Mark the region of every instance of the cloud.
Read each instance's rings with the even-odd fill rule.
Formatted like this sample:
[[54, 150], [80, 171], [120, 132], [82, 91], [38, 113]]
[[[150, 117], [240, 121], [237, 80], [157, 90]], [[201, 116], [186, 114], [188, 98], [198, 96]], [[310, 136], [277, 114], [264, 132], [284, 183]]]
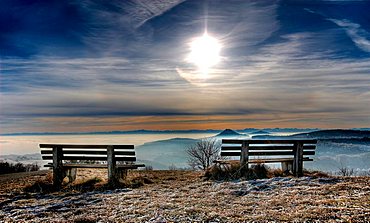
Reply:
[[[65, 49], [64, 44], [57, 45], [52, 54], [40, 49], [37, 54], [25, 57], [3, 56], [1, 60], [0, 87], [0, 119], [1, 131], [55, 131], [71, 131], [80, 131], [88, 129], [107, 130], [150, 128], [213, 128], [259, 126], [333, 127], [364, 126], [369, 125], [370, 97], [370, 60], [368, 56], [357, 57], [357, 49], [351, 41], [341, 42], [342, 28], [350, 31], [354, 43], [365, 52], [368, 32], [362, 27], [346, 20], [335, 20], [340, 29], [328, 22], [314, 29], [305, 30], [304, 25], [308, 20], [301, 21], [302, 17], [296, 18], [301, 29], [289, 29], [282, 18], [281, 3], [274, 1], [234, 1], [227, 4], [223, 1], [209, 1], [208, 13], [204, 14], [204, 3], [199, 1], [123, 1], [108, 3], [87, 0], [74, 3], [85, 19], [77, 35], [82, 42], [83, 51], [80, 56]], [[224, 59], [215, 66], [206, 78], [200, 77], [193, 66], [184, 62], [188, 51], [187, 45], [190, 39], [204, 32], [204, 20], [207, 19], [209, 32], [220, 40], [223, 45], [221, 55]], [[346, 50], [356, 48], [355, 54]]]
[[318, 12], [310, 9], [308, 8], [304, 8], [305, 11], [322, 16], [324, 18], [328, 21], [330, 21], [340, 27], [344, 29], [347, 35], [348, 35], [358, 48], [366, 52], [370, 52], [370, 33], [361, 27], [361, 25], [357, 23], [355, 23], [347, 19], [339, 19], [331, 18], [323, 13]]
[[[228, 122], [231, 126], [254, 125], [258, 122], [273, 125], [284, 122], [293, 126], [304, 126], [304, 123], [311, 123], [313, 128], [319, 126], [362, 125], [370, 121], [367, 114], [370, 109], [369, 76], [370, 59], [333, 58], [332, 52], [322, 51], [307, 53], [307, 50], [316, 45], [316, 33], [305, 32], [284, 35], [281, 42], [265, 44], [253, 55], [228, 59], [233, 66], [216, 69], [202, 86], [190, 84], [179, 77], [169, 61], [156, 59], [145, 61], [120, 57], [86, 58], [69, 59], [65, 58], [35, 58], [31, 61], [27, 59], [6, 59], [2, 61], [3, 67], [0, 84], [2, 90], [0, 96], [1, 102], [0, 115], [2, 120], [9, 120], [0, 124], [5, 129], [22, 129], [21, 125], [41, 130], [50, 130], [59, 123], [66, 132], [70, 123], [77, 123], [70, 130], [86, 129], [86, 126], [103, 130], [125, 128], [135, 129], [149, 127], [185, 128], [207, 126], [206, 128], [226, 126]], [[126, 123], [124, 119], [131, 120], [138, 119], [138, 122]], [[145, 117], [152, 117], [153, 122], [148, 121]], [[186, 117], [196, 117], [185, 122]], [[72, 121], [76, 119], [81, 121], [79, 123]]]
[[82, 13], [86, 19], [84, 27], [89, 32], [82, 37], [83, 41], [88, 47], [92, 53], [102, 56], [133, 55], [143, 55], [148, 49], [148, 45], [151, 41], [152, 30], [150, 26], [149, 27], [141, 28], [144, 24], [170, 10], [185, 0], [141, 0], [123, 1], [115, 0], [102, 3], [102, 2], [91, 0], [85, 0], [81, 2], [79, 0], [76, 5]]
[[327, 19], [330, 21], [341, 27], [345, 30], [347, 34], [352, 40], [356, 45], [357, 47], [366, 52], [370, 52], [370, 33], [360, 27], [362, 26], [358, 24], [345, 19], [344, 20], [332, 19]]

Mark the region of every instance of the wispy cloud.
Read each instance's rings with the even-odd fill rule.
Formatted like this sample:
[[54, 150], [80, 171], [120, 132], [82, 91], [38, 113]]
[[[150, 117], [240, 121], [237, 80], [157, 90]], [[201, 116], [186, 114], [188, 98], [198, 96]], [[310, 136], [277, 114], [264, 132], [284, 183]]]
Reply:
[[316, 14], [321, 16], [327, 20], [332, 22], [338, 26], [344, 29], [344, 30], [351, 39], [356, 45], [358, 48], [366, 52], [370, 52], [370, 32], [369, 32], [362, 28], [360, 24], [353, 22], [348, 19], [341, 19], [331, 18], [323, 13], [312, 10], [308, 8], [303, 9], [313, 14]]
[[362, 50], [368, 52], [370, 52], [370, 33], [360, 27], [362, 26], [358, 24], [345, 19], [343, 20], [333, 19], [329, 19], [327, 20], [331, 21], [344, 29], [348, 35], [356, 45], [358, 47]]

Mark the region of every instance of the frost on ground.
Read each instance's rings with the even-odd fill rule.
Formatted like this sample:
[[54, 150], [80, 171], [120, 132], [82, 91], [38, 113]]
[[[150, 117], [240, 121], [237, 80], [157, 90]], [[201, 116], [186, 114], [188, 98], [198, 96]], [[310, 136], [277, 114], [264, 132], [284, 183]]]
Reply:
[[[0, 208], [0, 222], [17, 222], [21, 221], [38, 222], [168, 222], [240, 222], [253, 221], [257, 222], [274, 221], [295, 221], [299, 222], [308, 221], [337, 222], [370, 222], [370, 177], [322, 178], [305, 177], [299, 178], [279, 177], [268, 179], [225, 182], [204, 181], [201, 177], [201, 173], [189, 171], [138, 171], [130, 174], [151, 179], [152, 183], [135, 189], [95, 190], [84, 192], [69, 190], [62, 192], [45, 194], [17, 192], [11, 189], [6, 181], [0, 181]], [[16, 188], [14, 178], [11, 185]]]

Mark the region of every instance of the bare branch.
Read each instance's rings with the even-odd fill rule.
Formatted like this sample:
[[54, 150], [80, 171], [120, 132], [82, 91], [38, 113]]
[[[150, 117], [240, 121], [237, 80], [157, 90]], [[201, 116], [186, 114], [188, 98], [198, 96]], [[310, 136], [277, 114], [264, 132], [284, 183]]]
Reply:
[[218, 159], [219, 157], [220, 146], [222, 146], [214, 139], [205, 139], [198, 141], [195, 145], [189, 146], [187, 150], [187, 154], [189, 155], [189, 159], [188, 162], [191, 167], [205, 170], [210, 167], [214, 160]]

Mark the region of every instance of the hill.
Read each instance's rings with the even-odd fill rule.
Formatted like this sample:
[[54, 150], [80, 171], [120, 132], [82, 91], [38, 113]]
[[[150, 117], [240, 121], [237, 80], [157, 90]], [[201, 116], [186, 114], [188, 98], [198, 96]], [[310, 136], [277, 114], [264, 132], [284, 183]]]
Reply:
[[262, 130], [259, 130], [257, 131], [249, 133], [252, 135], [266, 135], [270, 134], [270, 132]]
[[216, 137], [229, 136], [240, 136], [244, 134], [241, 134], [231, 129], [226, 129], [224, 130], [220, 133], [216, 135]]
[[155, 169], [168, 169], [168, 167], [174, 165], [179, 168], [184, 168], [188, 167], [187, 160], [188, 156], [185, 149], [194, 144], [198, 141], [197, 139], [183, 138], [172, 138], [174, 139], [163, 140], [146, 143], [142, 145], [137, 147], [136, 150], [137, 157], [147, 165], [151, 165]]

